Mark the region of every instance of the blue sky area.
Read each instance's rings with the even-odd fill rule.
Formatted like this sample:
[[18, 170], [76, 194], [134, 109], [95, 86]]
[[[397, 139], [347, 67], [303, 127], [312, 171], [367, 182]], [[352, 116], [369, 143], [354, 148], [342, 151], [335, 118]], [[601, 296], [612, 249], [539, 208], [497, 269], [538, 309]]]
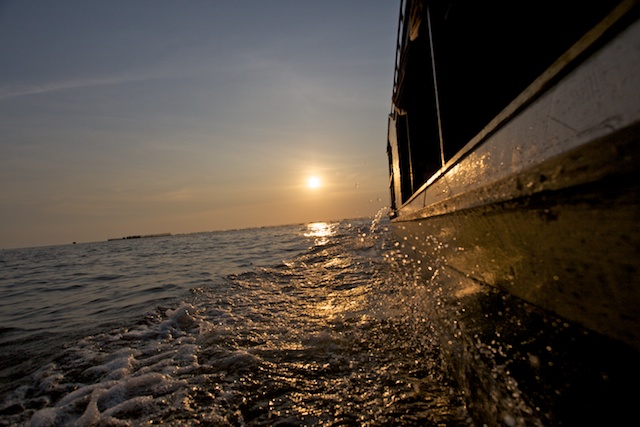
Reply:
[[[331, 1], [179, 1], [146, 0], [74, 1], [0, 1], [0, 248], [43, 245], [102, 240], [134, 234], [183, 233], [370, 216], [389, 204], [386, 150], [386, 119], [389, 112], [399, 3], [391, 0]], [[308, 188], [309, 176], [318, 176], [320, 187]]]

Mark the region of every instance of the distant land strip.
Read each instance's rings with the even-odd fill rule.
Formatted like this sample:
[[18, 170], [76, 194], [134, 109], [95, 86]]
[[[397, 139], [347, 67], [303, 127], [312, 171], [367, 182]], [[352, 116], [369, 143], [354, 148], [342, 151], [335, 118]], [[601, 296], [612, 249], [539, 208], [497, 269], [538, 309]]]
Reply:
[[160, 237], [171, 236], [171, 233], [157, 233], [159, 234], [138, 235], [134, 235], [117, 238], [109, 238], [108, 241], [122, 240], [133, 239], [147, 238]]

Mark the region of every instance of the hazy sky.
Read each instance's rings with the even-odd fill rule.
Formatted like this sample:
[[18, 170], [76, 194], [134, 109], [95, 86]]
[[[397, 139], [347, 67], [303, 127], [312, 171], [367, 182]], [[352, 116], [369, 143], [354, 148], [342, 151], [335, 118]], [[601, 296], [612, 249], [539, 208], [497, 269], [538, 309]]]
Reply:
[[[0, 248], [94, 241], [134, 234], [181, 233], [370, 216], [389, 204], [386, 147], [386, 119], [390, 107], [398, 2], [393, 0], [254, 1], [204, 0], [177, 1], [143, 0], [66, 1], [0, 0]], [[307, 180], [314, 175], [320, 179], [320, 188], [307, 188]]]

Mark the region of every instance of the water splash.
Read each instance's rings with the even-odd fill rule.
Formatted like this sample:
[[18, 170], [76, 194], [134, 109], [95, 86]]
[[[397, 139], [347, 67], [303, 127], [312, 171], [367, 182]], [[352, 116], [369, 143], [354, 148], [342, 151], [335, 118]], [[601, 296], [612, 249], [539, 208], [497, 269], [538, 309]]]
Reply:
[[[533, 426], [569, 424], [574, 425], [611, 425], [624, 424], [623, 419], [634, 417], [631, 389], [640, 381], [640, 369], [637, 363], [637, 353], [619, 343], [600, 337], [513, 296], [499, 286], [490, 286], [474, 277], [483, 277], [483, 264], [471, 264], [472, 270], [460, 268], [460, 257], [470, 257], [480, 248], [472, 246], [462, 247], [446, 227], [414, 221], [392, 224], [397, 240], [393, 246], [399, 249], [398, 260], [406, 267], [406, 281], [414, 274], [419, 311], [433, 322], [434, 332], [439, 341], [448, 368], [465, 394], [467, 407], [477, 421], [488, 425]], [[592, 350], [607, 347], [606, 353]]]
[[369, 230], [370, 234], [374, 234], [377, 228], [378, 228], [383, 217], [388, 217], [390, 211], [390, 207], [381, 207], [375, 215], [371, 223]]

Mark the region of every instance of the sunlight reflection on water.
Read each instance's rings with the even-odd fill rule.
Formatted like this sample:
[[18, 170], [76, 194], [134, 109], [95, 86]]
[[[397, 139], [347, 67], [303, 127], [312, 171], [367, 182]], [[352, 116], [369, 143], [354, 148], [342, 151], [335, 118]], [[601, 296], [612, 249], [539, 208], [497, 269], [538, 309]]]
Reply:
[[328, 237], [335, 235], [338, 224], [337, 223], [316, 222], [307, 224], [307, 230], [304, 234], [305, 237], [310, 237], [315, 238], [315, 245], [325, 245], [328, 241]]

